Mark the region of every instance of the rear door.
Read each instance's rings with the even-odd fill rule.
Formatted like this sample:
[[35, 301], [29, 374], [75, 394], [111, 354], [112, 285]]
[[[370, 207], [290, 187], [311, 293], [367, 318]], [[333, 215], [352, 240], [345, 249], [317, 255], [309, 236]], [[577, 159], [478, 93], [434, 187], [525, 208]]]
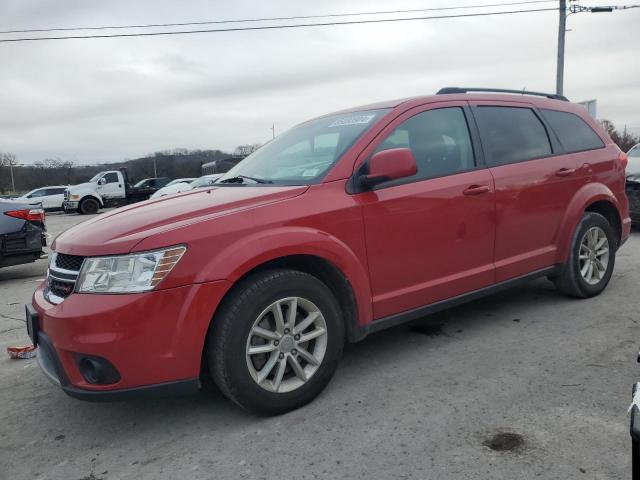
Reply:
[[472, 110], [478, 126], [485, 158], [495, 183], [496, 217], [496, 234], [495, 253], [496, 281], [500, 282], [551, 266], [555, 263], [559, 230], [567, 205], [583, 181], [578, 173], [578, 166], [575, 157], [562, 154], [561, 146], [540, 115], [531, 104], [515, 102], [479, 102], [471, 102]]
[[494, 190], [491, 175], [474, 154], [469, 125], [470, 119], [467, 104], [462, 102], [442, 102], [412, 109], [391, 122], [359, 157], [367, 160], [376, 151], [402, 147], [412, 149], [419, 170], [414, 176], [377, 185], [374, 190], [358, 194], [363, 210], [368, 263], [372, 287], [374, 318], [386, 317], [491, 285], [494, 281], [493, 253], [494, 241]]
[[64, 200], [64, 194], [65, 188], [47, 188], [46, 204], [46, 208], [53, 209], [58, 209], [62, 208], [62, 204]]

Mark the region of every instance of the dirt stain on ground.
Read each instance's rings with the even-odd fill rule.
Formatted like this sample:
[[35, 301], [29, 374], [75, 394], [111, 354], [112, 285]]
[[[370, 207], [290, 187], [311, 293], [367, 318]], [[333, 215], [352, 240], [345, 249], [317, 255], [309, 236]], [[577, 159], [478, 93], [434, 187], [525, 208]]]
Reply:
[[498, 432], [485, 439], [483, 445], [494, 451], [501, 452], [511, 452], [523, 450], [526, 442], [523, 436], [519, 434], [511, 432]]

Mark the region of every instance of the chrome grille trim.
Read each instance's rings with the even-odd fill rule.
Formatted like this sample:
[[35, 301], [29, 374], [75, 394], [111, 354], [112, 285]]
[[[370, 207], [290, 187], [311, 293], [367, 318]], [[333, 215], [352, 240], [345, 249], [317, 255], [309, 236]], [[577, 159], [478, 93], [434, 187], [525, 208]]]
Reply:
[[49, 268], [47, 270], [46, 283], [46, 287], [44, 291], [44, 297], [51, 303], [56, 305], [61, 303], [73, 292], [84, 259], [80, 262], [79, 270], [71, 270], [58, 267], [58, 252], [53, 252], [50, 258]]

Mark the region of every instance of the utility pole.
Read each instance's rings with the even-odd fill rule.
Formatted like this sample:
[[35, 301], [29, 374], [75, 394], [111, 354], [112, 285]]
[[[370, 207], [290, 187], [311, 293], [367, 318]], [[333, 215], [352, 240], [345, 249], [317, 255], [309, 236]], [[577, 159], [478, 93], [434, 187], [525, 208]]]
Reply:
[[9, 156], [9, 165], [11, 180], [12, 189], [12, 193], [15, 193], [15, 185], [13, 171], [13, 162], [11, 158]]
[[155, 177], [157, 178], [157, 172], [156, 163], [156, 159], [154, 155], [153, 160], [154, 176]]
[[563, 95], [564, 71], [565, 41], [567, 9], [566, 0], [559, 0], [560, 5], [559, 10], [559, 21], [558, 40], [557, 63], [556, 88], [556, 94]]

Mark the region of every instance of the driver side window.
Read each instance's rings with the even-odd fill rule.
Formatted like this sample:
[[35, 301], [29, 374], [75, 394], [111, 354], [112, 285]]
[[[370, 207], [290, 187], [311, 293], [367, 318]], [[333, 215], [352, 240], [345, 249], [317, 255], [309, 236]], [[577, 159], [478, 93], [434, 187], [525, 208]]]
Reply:
[[417, 166], [417, 172], [414, 176], [400, 180], [396, 183], [403, 183], [444, 176], [473, 169], [475, 164], [470, 136], [464, 112], [461, 107], [450, 107], [425, 111], [410, 118], [398, 126], [377, 148], [375, 152], [396, 148], [410, 148], [415, 158]]
[[105, 180], [105, 183], [117, 183], [118, 181], [118, 175], [115, 173], [113, 172], [105, 174], [102, 178]]

